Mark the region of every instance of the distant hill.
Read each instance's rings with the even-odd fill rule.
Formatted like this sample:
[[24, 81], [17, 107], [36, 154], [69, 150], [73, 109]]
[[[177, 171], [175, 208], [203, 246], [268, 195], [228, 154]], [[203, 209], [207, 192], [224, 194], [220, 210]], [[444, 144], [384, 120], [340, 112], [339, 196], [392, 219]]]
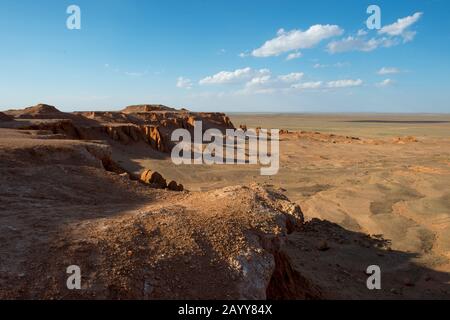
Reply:
[[129, 106], [123, 109], [121, 112], [126, 113], [137, 113], [144, 112], [165, 111], [177, 111], [177, 109], [158, 104], [145, 104], [141, 105], [135, 105]]
[[63, 115], [64, 113], [60, 111], [55, 107], [50, 105], [44, 104], [39, 104], [34, 106], [23, 109], [17, 110], [9, 110], [4, 113], [14, 117], [27, 119], [30, 118], [37, 118], [35, 119], [44, 118], [48, 118], [50, 117], [54, 118], [59, 115]]

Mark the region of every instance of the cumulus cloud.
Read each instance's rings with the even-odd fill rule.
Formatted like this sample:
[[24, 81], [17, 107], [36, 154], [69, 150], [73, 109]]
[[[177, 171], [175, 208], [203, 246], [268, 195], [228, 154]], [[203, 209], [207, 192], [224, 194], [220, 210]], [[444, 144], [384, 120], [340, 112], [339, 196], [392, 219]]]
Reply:
[[347, 62], [337, 62], [337, 63], [330, 65], [326, 64], [322, 64], [318, 63], [314, 64], [313, 67], [315, 69], [326, 68], [333, 67], [340, 68], [347, 67], [351, 64]]
[[383, 67], [376, 73], [380, 75], [396, 74], [400, 73], [400, 70], [398, 68], [392, 67]]
[[250, 67], [246, 67], [246, 68], [234, 70], [235, 71], [222, 71], [214, 75], [206, 77], [200, 80], [199, 83], [201, 85], [238, 83], [243, 82], [252, 78], [271, 74], [270, 73], [270, 70], [266, 69], [254, 70]]
[[365, 30], [362, 29], [358, 30], [357, 35], [360, 36], [364, 36], [368, 34], [369, 33]]
[[302, 57], [302, 53], [300, 52], [295, 52], [297, 53], [292, 53], [287, 56], [286, 59], [288, 61], [296, 59]]
[[[273, 75], [269, 69], [253, 69], [248, 67], [231, 71], [222, 71], [211, 76], [206, 77], [198, 82], [203, 85], [209, 84], [222, 85], [229, 85], [227, 84], [239, 85], [239, 88], [233, 93], [240, 95], [256, 94], [287, 93], [297, 90], [307, 90], [358, 87], [362, 85], [363, 81], [359, 79], [354, 80], [350, 79], [338, 80], [326, 82], [320, 81], [313, 81], [301, 82], [305, 75], [303, 72], [294, 72], [278, 75]], [[185, 79], [180, 77], [179, 80], [180, 86], [184, 84]]]
[[376, 38], [366, 39], [361, 37], [357, 37], [349, 36], [349, 37], [329, 43], [327, 47], [328, 52], [333, 53], [331, 54], [352, 51], [356, 51], [369, 52], [374, 50], [380, 47], [390, 47], [395, 45], [398, 43], [395, 39], [384, 37], [380, 38]]
[[182, 77], [178, 77], [176, 85], [176, 87], [181, 88], [189, 89], [192, 88], [192, 81], [189, 79]]
[[303, 77], [305, 73], [297, 72], [281, 75], [274, 77], [270, 75], [258, 76], [253, 78], [247, 82], [244, 91], [246, 93], [271, 93], [279, 91], [289, 90], [292, 84], [300, 81]]
[[341, 88], [354, 87], [361, 86], [363, 83], [364, 82], [360, 79], [355, 80], [347, 79], [345, 80], [341, 80], [331, 81], [327, 83], [327, 87], [330, 88]]
[[308, 82], [298, 83], [291, 85], [291, 88], [296, 89], [305, 90], [310, 89], [333, 88], [339, 89], [340, 88], [356, 87], [361, 86], [364, 82], [360, 79], [354, 80], [348, 79], [344, 79], [346, 80], [340, 80], [330, 81], [325, 83], [321, 81], [312, 82]]
[[304, 75], [304, 73], [300, 73], [296, 72], [298, 73], [292, 73], [284, 75], [282, 75], [278, 76], [278, 79], [283, 82], [288, 83], [296, 82], [297, 81], [301, 80]]
[[294, 30], [286, 32], [284, 29], [280, 29], [277, 34], [277, 37], [267, 41], [259, 48], [252, 51], [252, 55], [255, 57], [266, 57], [277, 56], [283, 53], [296, 50], [312, 48], [324, 40], [333, 37], [342, 35], [343, 31], [338, 25], [318, 25], [320, 24], [311, 26], [308, 30], [304, 31], [294, 29]]
[[265, 75], [263, 76], [258, 76], [253, 78], [245, 84], [247, 88], [256, 87], [261, 87], [270, 83], [271, 79], [271, 76], [269, 75]]
[[401, 36], [406, 41], [410, 41], [415, 37], [416, 32], [407, 30], [420, 19], [423, 14], [422, 12], [417, 12], [413, 14], [413, 15], [398, 19], [395, 23], [385, 26], [379, 30], [378, 34], [386, 34], [390, 36]]
[[359, 30], [356, 36], [351, 36], [329, 43], [327, 47], [328, 52], [333, 54], [336, 53], [355, 51], [369, 52], [381, 47], [388, 48], [400, 44], [402, 39], [405, 42], [412, 41], [417, 33], [408, 29], [418, 21], [423, 14], [422, 12], [418, 12], [410, 16], [398, 19], [395, 23], [385, 26], [378, 31], [378, 37], [367, 38], [368, 33], [363, 30]]
[[395, 82], [394, 81], [390, 79], [386, 79], [378, 83], [376, 83], [377, 88], [378, 87], [386, 87], [391, 85]]
[[318, 81], [316, 82], [308, 82], [293, 84], [290, 88], [303, 90], [308, 89], [318, 89], [322, 87], [322, 81]]

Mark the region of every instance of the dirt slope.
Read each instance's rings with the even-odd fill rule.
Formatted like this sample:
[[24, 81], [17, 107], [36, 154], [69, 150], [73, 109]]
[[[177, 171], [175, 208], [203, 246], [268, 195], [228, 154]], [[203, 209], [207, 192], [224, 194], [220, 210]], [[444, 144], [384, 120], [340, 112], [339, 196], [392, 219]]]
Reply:
[[[2, 254], [0, 265], [0, 298], [149, 298], [153, 299], [192, 298], [225, 298], [264, 299], [275, 265], [273, 254], [284, 242], [288, 229], [301, 222], [301, 215], [292, 215], [294, 207], [288, 200], [271, 196], [258, 186], [228, 188], [206, 193], [174, 192], [152, 189], [147, 186], [105, 170], [100, 159], [107, 157], [109, 150], [107, 145], [68, 140], [52, 140], [29, 137], [28, 133], [1, 129], [0, 154], [1, 215], [0, 250]], [[67, 291], [65, 269], [70, 265], [79, 265], [83, 273], [84, 290], [77, 292]]]

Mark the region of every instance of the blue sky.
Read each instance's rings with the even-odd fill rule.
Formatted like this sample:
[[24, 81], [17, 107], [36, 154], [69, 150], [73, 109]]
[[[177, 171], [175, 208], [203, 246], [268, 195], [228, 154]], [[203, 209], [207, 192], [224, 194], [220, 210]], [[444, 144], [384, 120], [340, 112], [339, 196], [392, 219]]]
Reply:
[[[150, 1], [140, 0], [43, 0], [39, 1], [2, 0], [0, 4], [0, 109], [29, 106], [41, 102], [52, 104], [63, 110], [111, 110], [138, 103], [159, 103], [193, 110], [261, 112], [450, 112], [450, 2], [446, 0], [345, 1], [221, 0]], [[66, 28], [67, 7], [73, 4], [81, 8], [81, 30], [70, 30]], [[366, 8], [374, 3], [381, 8], [381, 30], [368, 30]]]

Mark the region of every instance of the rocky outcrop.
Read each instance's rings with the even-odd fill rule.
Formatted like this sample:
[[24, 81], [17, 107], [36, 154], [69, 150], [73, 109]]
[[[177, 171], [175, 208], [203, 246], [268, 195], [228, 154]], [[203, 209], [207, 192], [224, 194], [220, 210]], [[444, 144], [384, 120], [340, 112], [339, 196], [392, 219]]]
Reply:
[[129, 106], [125, 108], [120, 112], [125, 113], [134, 113], [144, 112], [165, 111], [176, 111], [176, 109], [162, 105], [158, 104], [144, 104], [142, 105], [135, 105]]
[[275, 264], [276, 266], [266, 291], [266, 295], [267, 299], [272, 300], [317, 300], [326, 298], [321, 291], [321, 288], [303, 276], [293, 268], [289, 257], [281, 250], [274, 253]]
[[397, 137], [392, 140], [393, 142], [394, 143], [399, 144], [416, 143], [420, 141], [415, 137], [413, 136], [406, 136], [404, 137]]
[[[97, 170], [83, 172], [86, 169], [60, 166], [63, 170], [53, 170], [50, 180], [40, 179], [42, 193], [35, 198], [30, 196], [30, 223], [22, 225], [25, 234], [19, 240], [6, 236], [1, 248], [8, 254], [2, 261], [3, 275], [1, 279], [0, 298], [55, 299], [255, 299], [277, 298], [276, 293], [284, 287], [289, 288], [291, 294], [302, 291], [297, 285], [297, 274], [290, 267], [289, 261], [277, 258], [286, 239], [286, 214], [262, 203], [264, 195], [259, 193], [259, 188], [238, 186], [209, 192], [185, 194], [181, 197], [170, 192], [142, 188], [129, 180]], [[80, 267], [83, 275], [82, 284], [83, 290], [67, 290], [65, 271], [69, 265], [75, 263]], [[42, 196], [47, 196], [45, 185], [56, 182], [61, 192], [66, 192], [70, 197], [42, 201]], [[14, 256], [17, 240], [21, 246], [21, 254], [28, 262], [15, 269]], [[83, 202], [85, 210], [80, 210], [78, 198], [73, 198], [74, 192]], [[94, 197], [92, 193], [93, 184], [98, 187]], [[42, 270], [46, 271], [46, 277], [37, 276]], [[39, 229], [31, 232], [32, 225], [39, 225]], [[108, 189], [101, 187], [101, 182], [108, 183]], [[20, 273], [22, 281], [18, 281], [15, 275]], [[32, 241], [38, 233], [40, 241]], [[108, 214], [103, 210], [108, 203]], [[286, 283], [286, 275], [292, 282]], [[56, 228], [65, 221], [64, 227]], [[115, 205], [109, 204], [112, 197]], [[39, 222], [45, 217], [45, 224]], [[45, 215], [48, 209], [52, 214]]]
[[62, 119], [64, 113], [60, 111], [55, 107], [50, 105], [44, 104], [39, 104], [34, 106], [26, 108], [22, 110], [10, 110], [6, 111], [6, 113], [15, 117], [22, 119]]
[[28, 125], [21, 127], [21, 129], [26, 130], [32, 130], [47, 131], [53, 134], [58, 135], [62, 135], [68, 139], [83, 139], [83, 135], [82, 135], [80, 130], [76, 127], [72, 121], [68, 120], [61, 120], [63, 121], [48, 122], [44, 122]]
[[14, 110], [8, 111], [6, 116], [12, 116], [22, 119], [29, 119], [31, 124], [23, 127], [24, 129], [47, 130], [55, 134], [64, 135], [71, 139], [94, 140], [104, 140], [106, 136], [115, 141], [125, 144], [129, 144], [144, 141], [154, 149], [164, 153], [169, 153], [176, 144], [170, 140], [172, 132], [177, 129], [186, 129], [193, 133], [197, 120], [202, 122], [203, 131], [213, 128], [220, 129], [224, 134], [226, 129], [235, 128], [229, 118], [224, 113], [193, 113], [186, 110], [179, 110], [161, 105], [138, 105], [126, 107], [122, 112], [102, 112], [98, 111], [86, 112], [65, 113], [50, 105], [41, 104], [21, 110]]
[[107, 124], [110, 123], [129, 123], [133, 120], [129, 118], [128, 115], [120, 112], [106, 112], [94, 111], [92, 112], [76, 112], [73, 114], [92, 120], [96, 121], [99, 123]]
[[149, 170], [145, 170], [141, 173], [140, 177], [140, 181], [151, 186], [151, 187], [159, 189], [166, 189], [166, 188], [171, 191], [177, 191], [179, 192], [184, 191], [184, 187], [182, 184], [178, 184], [177, 182], [172, 180], [167, 185], [167, 182], [165, 178], [159, 173], [155, 171]]
[[0, 122], [7, 122], [15, 120], [12, 118], [14, 117], [9, 116], [4, 113], [0, 112]]
[[140, 179], [141, 181], [155, 188], [158, 188], [163, 189], [167, 187], [167, 183], [166, 181], [160, 173], [152, 171], [153, 170], [146, 170], [141, 174]]
[[38, 104], [38, 105], [30, 107], [23, 109], [15, 110], [11, 110], [5, 111], [6, 114], [15, 118], [20, 119], [24, 119], [34, 121], [57, 120], [68, 120], [72, 121], [75, 125], [87, 125], [91, 126], [95, 124], [95, 122], [89, 120], [89, 119], [75, 113], [62, 112], [55, 107], [50, 105], [44, 104]]
[[182, 184], [178, 184], [178, 183], [172, 180], [173, 181], [170, 181], [167, 187], [168, 190], [175, 191], [184, 191], [184, 186]]
[[159, 151], [167, 153], [170, 152], [171, 148], [170, 136], [168, 134], [164, 135], [162, 135], [160, 129], [159, 131], [159, 127], [149, 126], [142, 126], [141, 129], [147, 142], [155, 149]]

